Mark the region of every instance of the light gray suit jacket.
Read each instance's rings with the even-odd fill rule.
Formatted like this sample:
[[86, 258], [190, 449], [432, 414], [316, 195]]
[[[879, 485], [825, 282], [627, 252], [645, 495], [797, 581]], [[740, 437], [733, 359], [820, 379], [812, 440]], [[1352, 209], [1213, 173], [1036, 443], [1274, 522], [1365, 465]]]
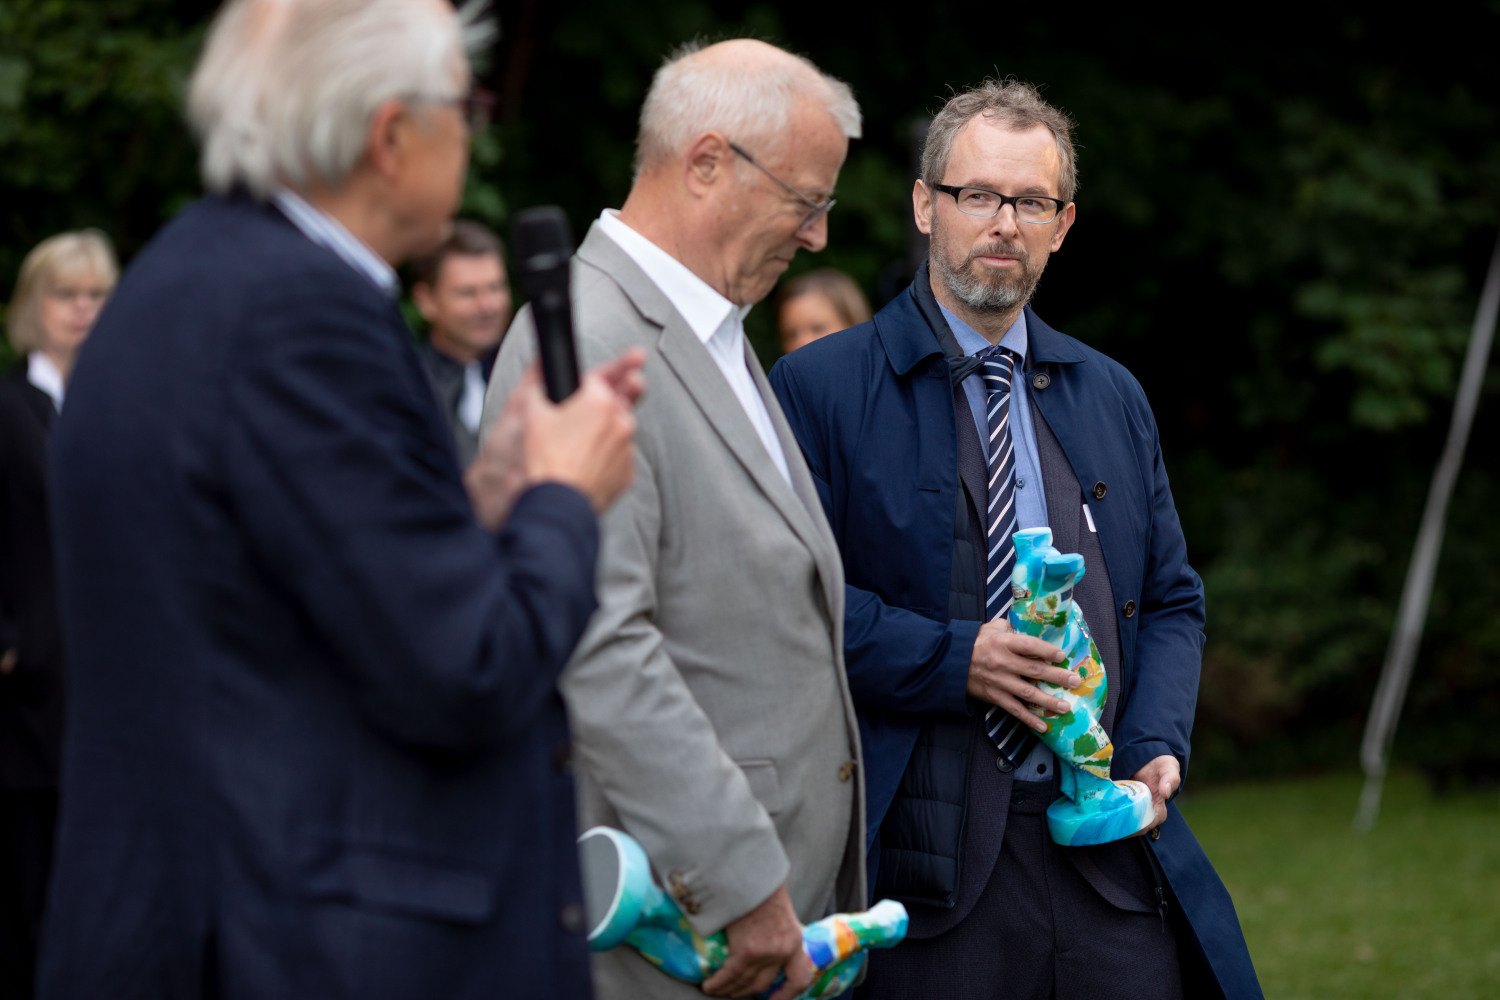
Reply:
[[[799, 448], [753, 353], [746, 346], [746, 363], [769, 410], [792, 475], [784, 480], [712, 357], [668, 300], [621, 248], [595, 225], [573, 260], [572, 293], [581, 364], [590, 368], [637, 344], [647, 349], [647, 394], [638, 407], [636, 480], [603, 518], [598, 610], [561, 682], [575, 743], [581, 824], [622, 827], [642, 843], [660, 881], [700, 933], [715, 932], [764, 901], [783, 881], [804, 923], [835, 910], [864, 909], [864, 798], [857, 725], [843, 666], [844, 584], [839, 554]], [[674, 982], [624, 947], [595, 959], [595, 979], [601, 997], [700, 996], [698, 989]], [[529, 309], [519, 316], [494, 368], [483, 421], [488, 426], [536, 353]]]

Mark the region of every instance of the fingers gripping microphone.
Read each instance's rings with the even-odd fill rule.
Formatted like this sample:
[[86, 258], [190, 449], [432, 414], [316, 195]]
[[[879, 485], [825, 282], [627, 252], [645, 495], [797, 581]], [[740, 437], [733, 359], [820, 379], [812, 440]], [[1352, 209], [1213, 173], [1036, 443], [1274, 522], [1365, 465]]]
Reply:
[[545, 384], [549, 398], [557, 404], [576, 391], [579, 383], [579, 369], [573, 330], [570, 295], [570, 259], [573, 249], [568, 222], [561, 208], [554, 206], [542, 206], [518, 212], [515, 229], [520, 286], [531, 304]]

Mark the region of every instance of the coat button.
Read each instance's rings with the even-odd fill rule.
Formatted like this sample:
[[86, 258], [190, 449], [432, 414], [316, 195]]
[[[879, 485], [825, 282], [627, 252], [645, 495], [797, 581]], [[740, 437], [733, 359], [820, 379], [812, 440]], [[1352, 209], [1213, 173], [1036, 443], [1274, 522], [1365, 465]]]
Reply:
[[1128, 619], [1133, 617], [1136, 611], [1136, 603], [1132, 600], [1127, 600], [1123, 607], [1123, 611], [1124, 617]]
[[585, 914], [584, 907], [579, 903], [574, 902], [562, 907], [559, 914], [559, 922], [564, 931], [571, 934], [582, 933], [585, 929]]
[[1014, 765], [1010, 760], [1003, 756], [996, 757], [996, 768], [1003, 773], [1008, 773], [1014, 770]]
[[1047, 373], [1039, 371], [1034, 374], [1031, 381], [1033, 388], [1039, 391], [1047, 389], [1050, 384], [1050, 377]]
[[1102, 481], [1098, 481], [1094, 486], [1092, 492], [1095, 499], [1101, 500], [1105, 497], [1107, 490], [1107, 485]]
[[1150, 840], [1159, 841], [1161, 834], [1160, 827], [1155, 827], [1149, 833]]
[[554, 748], [552, 755], [552, 767], [558, 774], [570, 774], [572, 770], [571, 755], [571, 748], [569, 744], [561, 744]]
[[855, 768], [855, 762], [851, 761], [846, 761], [840, 767], [838, 771], [838, 777], [841, 782], [847, 782], [852, 778]]

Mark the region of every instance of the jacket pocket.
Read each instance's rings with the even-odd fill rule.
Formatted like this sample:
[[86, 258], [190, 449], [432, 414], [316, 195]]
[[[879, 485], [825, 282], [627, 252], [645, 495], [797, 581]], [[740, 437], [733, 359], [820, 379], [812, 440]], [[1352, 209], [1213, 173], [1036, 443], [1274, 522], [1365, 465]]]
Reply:
[[436, 859], [393, 849], [326, 842], [310, 852], [303, 894], [313, 900], [342, 902], [455, 923], [478, 924], [487, 921], [494, 914], [496, 894], [492, 878], [481, 870], [460, 866], [446, 859]]
[[744, 774], [753, 794], [770, 815], [775, 815], [781, 811], [783, 804], [778, 774], [774, 761], [767, 759], [749, 759], [734, 761]]

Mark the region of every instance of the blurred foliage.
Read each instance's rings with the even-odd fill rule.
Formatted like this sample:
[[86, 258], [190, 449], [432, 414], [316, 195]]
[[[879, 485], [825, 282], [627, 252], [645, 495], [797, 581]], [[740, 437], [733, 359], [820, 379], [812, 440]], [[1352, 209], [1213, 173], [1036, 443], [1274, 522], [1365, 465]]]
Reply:
[[[552, 201], [567, 209], [579, 238], [602, 207], [621, 204], [629, 187], [637, 109], [661, 57], [688, 39], [755, 35], [804, 53], [855, 87], [866, 121], [842, 174], [826, 252], [799, 256], [792, 273], [820, 265], [847, 269], [879, 303], [910, 280], [912, 131], [951, 91], [995, 74], [1035, 81], [1079, 122], [1079, 221], [1042, 282], [1035, 306], [1051, 323], [1120, 359], [1140, 378], [1154, 405], [1192, 555], [1209, 591], [1209, 635], [1196, 739], [1195, 776], [1279, 770], [1332, 761], [1351, 764], [1381, 662], [1429, 478], [1441, 447], [1479, 286], [1500, 226], [1500, 61], [1493, 57], [1500, 1], [1424, 6], [1422, 24], [1440, 25], [1441, 44], [1427, 44], [1412, 17], [1371, 11], [1263, 6], [1223, 21], [1061, 10], [976, 18], [972, 6], [932, 0], [913, 13], [850, 16], [846, 5], [682, 0], [633, 4], [496, 0], [503, 38], [479, 76], [499, 97], [497, 125], [477, 142], [463, 211], [505, 232], [511, 207]], [[8, 292], [21, 254], [59, 228], [100, 225], [129, 257], [196, 189], [193, 148], [181, 120], [181, 93], [211, 5], [180, 0], [0, 0], [0, 295]], [[1500, 686], [1497, 681], [1500, 530], [1485, 504], [1500, 478], [1491, 378], [1452, 509], [1436, 594], [1396, 754], [1446, 774], [1500, 765]], [[755, 310], [746, 324], [765, 361], [776, 356], [768, 309]]]
[[0, 294], [8, 298], [21, 259], [40, 240], [59, 231], [95, 226], [109, 234], [125, 259], [138, 250], [157, 228], [196, 192], [195, 153], [183, 121], [182, 100], [186, 78], [201, 41], [206, 4], [151, 0], [0, 0], [0, 233]]

